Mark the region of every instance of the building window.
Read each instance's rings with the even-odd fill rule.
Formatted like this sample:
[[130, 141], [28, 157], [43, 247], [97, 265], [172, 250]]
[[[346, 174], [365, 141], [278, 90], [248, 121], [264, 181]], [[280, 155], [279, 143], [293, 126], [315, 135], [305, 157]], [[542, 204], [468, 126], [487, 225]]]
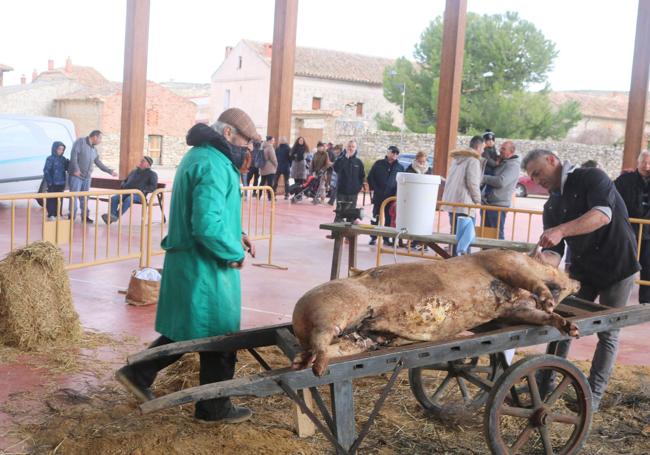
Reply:
[[312, 110], [320, 110], [321, 108], [321, 104], [322, 98], [318, 97], [313, 97], [312, 100]]
[[226, 110], [230, 108], [230, 91], [228, 88], [226, 91], [225, 89], [224, 100], [224, 110]]
[[162, 135], [148, 135], [148, 148], [149, 156], [153, 159], [153, 163], [158, 165], [162, 164]]
[[359, 116], [363, 116], [363, 103], [358, 102], [356, 105], [356, 115]]
[[236, 69], [240, 69], [242, 68], [243, 58], [244, 57], [240, 56], [238, 58], [238, 68]]

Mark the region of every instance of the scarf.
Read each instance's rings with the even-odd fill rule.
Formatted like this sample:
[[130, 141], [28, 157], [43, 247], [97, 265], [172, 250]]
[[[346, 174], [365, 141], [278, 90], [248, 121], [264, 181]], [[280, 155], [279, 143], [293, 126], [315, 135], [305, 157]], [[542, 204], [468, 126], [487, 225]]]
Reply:
[[413, 160], [411, 164], [412, 167], [414, 171], [418, 174], [426, 174], [429, 168], [428, 163], [425, 163], [423, 166], [419, 164], [416, 160]]

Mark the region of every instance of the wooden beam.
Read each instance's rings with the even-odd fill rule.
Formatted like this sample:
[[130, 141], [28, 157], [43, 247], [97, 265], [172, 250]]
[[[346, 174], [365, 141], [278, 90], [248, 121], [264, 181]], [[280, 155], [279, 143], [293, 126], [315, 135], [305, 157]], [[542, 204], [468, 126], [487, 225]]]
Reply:
[[448, 164], [448, 154], [455, 147], [457, 136], [462, 78], [467, 4], [467, 0], [446, 0], [440, 70], [440, 79], [438, 91], [438, 100], [434, 160], [434, 167], [433, 171], [435, 175], [446, 176]]
[[629, 95], [622, 168], [635, 168], [640, 151], [646, 149], [645, 125], [646, 109], [648, 94], [648, 87], [650, 67], [650, 0], [639, 0], [631, 82]]
[[275, 7], [274, 30], [272, 52], [269, 105], [267, 133], [277, 138], [283, 136], [290, 140], [295, 55], [297, 22], [298, 0], [275, 0]]
[[146, 94], [146, 82], [148, 47], [148, 39], [150, 8], [150, 0], [127, 0], [127, 7], [122, 98], [122, 105], [120, 139], [120, 161], [119, 170], [120, 178], [124, 179], [133, 168], [138, 164], [144, 152]]

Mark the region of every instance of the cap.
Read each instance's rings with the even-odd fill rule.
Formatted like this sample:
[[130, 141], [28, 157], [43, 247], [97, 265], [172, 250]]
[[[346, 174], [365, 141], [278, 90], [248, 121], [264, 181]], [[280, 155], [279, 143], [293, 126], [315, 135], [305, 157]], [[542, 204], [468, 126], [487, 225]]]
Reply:
[[143, 159], [147, 161], [150, 166], [153, 164], [153, 159], [149, 156], [144, 156]]
[[222, 113], [216, 121], [227, 124], [234, 128], [244, 137], [249, 140], [254, 140], [259, 141], [261, 139], [250, 116], [242, 110], [238, 108], [230, 108]]
[[388, 147], [388, 151], [393, 152], [397, 154], [401, 153], [400, 152], [399, 148], [396, 146], [392, 145]]
[[488, 129], [486, 129], [482, 136], [484, 140], [495, 140], [496, 138], [495, 134], [490, 130]]

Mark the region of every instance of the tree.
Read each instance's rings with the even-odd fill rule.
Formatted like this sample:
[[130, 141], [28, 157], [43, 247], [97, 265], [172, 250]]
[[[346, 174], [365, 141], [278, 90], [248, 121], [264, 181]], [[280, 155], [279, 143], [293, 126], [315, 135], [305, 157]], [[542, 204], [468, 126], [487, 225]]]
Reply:
[[[560, 138], [581, 119], [577, 103], [567, 103], [554, 111], [549, 100], [547, 79], [557, 52], [554, 45], [531, 22], [521, 19], [513, 11], [502, 15], [480, 15], [468, 12], [467, 19], [459, 128], [462, 134], [491, 128], [499, 137], [544, 138], [549, 137]], [[401, 107], [402, 99], [402, 84], [406, 84], [405, 121], [409, 129], [415, 132], [434, 132], [436, 121], [443, 25], [442, 18], [438, 17], [427, 27], [415, 49], [416, 66], [405, 58], [400, 58], [384, 74], [384, 93], [387, 99]], [[547, 84], [539, 93], [526, 91], [532, 84]]]
[[383, 114], [381, 113], [375, 113], [374, 119], [377, 125], [377, 129], [381, 131], [396, 132], [400, 131], [400, 128], [394, 125], [394, 120], [393, 113], [389, 111], [389, 112]]

